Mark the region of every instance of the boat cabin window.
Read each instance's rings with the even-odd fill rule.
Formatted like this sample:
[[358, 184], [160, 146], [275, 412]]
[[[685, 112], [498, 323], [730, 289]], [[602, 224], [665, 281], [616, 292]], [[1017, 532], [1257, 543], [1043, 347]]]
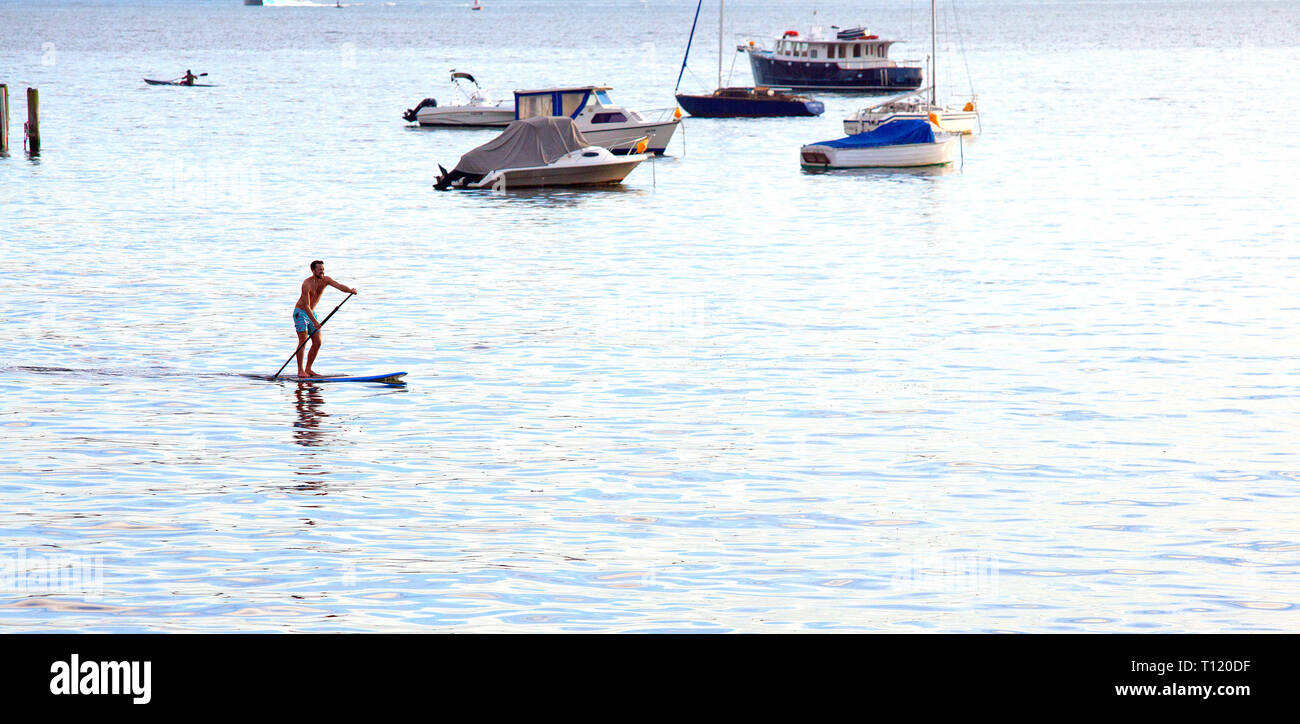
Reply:
[[591, 122], [595, 124], [600, 123], [608, 123], [623, 122], [627, 121], [627, 117], [623, 113], [615, 112], [608, 112], [604, 113], [595, 113]]
[[612, 104], [611, 100], [605, 91], [601, 90], [597, 90], [595, 93], [596, 99], [602, 104]]
[[819, 52], [817, 49], [813, 49], [812, 51], [811, 49], [811, 58], [818, 58], [819, 56]]
[[552, 111], [552, 96], [548, 93], [535, 95], [516, 95], [516, 106], [518, 119], [523, 119], [538, 116], [550, 116]]
[[854, 44], [853, 49], [853, 57], [857, 58], [861, 57], [862, 46], [859, 44]]

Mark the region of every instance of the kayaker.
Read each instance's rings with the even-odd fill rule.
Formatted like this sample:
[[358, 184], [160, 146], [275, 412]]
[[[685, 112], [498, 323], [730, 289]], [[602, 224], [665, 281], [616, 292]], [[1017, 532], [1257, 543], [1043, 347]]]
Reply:
[[[327, 286], [332, 286], [344, 292], [357, 295], [357, 288], [344, 286], [324, 274], [324, 261], [314, 259], [310, 265], [312, 275], [302, 282], [300, 298], [295, 305], [293, 315], [299, 346], [297, 353], [298, 377], [320, 377], [312, 368], [321, 346], [320, 324], [313, 312]], [[309, 335], [312, 342], [304, 368], [303, 345]]]
[[197, 76], [192, 73], [191, 70], [188, 69], [183, 77], [182, 81], [182, 85], [193, 86], [197, 77]]

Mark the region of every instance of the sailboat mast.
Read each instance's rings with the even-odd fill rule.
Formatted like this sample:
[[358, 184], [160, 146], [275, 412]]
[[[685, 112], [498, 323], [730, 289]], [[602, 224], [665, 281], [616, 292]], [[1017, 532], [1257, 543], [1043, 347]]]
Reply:
[[723, 24], [724, 6], [725, 0], [719, 0], [719, 17], [718, 40], [719, 49], [718, 70], [718, 80], [717, 87], [722, 89], [723, 48], [724, 46], [723, 37]]
[[932, 28], [932, 33], [931, 74], [930, 80], [931, 86], [931, 105], [937, 105], [937, 41], [936, 0], [931, 0]]
[[703, 0], [698, 0], [695, 13], [682, 64], [674, 91], [675, 95], [680, 87], [680, 83], [686, 67], [699, 15]]

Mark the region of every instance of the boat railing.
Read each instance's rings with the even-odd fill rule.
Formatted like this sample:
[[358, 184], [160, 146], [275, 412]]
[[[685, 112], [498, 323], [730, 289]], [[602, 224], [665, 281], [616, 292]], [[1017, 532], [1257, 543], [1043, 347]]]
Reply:
[[612, 137], [607, 137], [601, 140], [601, 144], [607, 148], [616, 148], [634, 147], [644, 140], [648, 141], [651, 136], [646, 134], [643, 129], [625, 129], [628, 131], [624, 134], [613, 135], [612, 131], [608, 131]]
[[676, 106], [639, 110], [637, 111], [647, 122], [654, 123], [659, 123], [668, 122], [674, 120], [678, 107]]
[[766, 33], [741, 33], [733, 34], [733, 39], [735, 43], [737, 52], [758, 51], [766, 51], [770, 52], [775, 50], [776, 44], [780, 39], [772, 37], [769, 31]]

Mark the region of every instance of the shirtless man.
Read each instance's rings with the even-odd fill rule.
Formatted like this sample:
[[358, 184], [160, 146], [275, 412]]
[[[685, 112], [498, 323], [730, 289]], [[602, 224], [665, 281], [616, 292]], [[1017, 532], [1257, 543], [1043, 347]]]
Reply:
[[[315, 260], [309, 265], [313, 274], [302, 282], [300, 297], [295, 306], [293, 316], [299, 343], [297, 354], [298, 377], [319, 377], [317, 373], [311, 369], [322, 344], [320, 325], [313, 312], [327, 286], [332, 286], [342, 291], [356, 295], [357, 289], [345, 286], [325, 275], [323, 261]], [[304, 369], [303, 346], [310, 334], [312, 343]]]

